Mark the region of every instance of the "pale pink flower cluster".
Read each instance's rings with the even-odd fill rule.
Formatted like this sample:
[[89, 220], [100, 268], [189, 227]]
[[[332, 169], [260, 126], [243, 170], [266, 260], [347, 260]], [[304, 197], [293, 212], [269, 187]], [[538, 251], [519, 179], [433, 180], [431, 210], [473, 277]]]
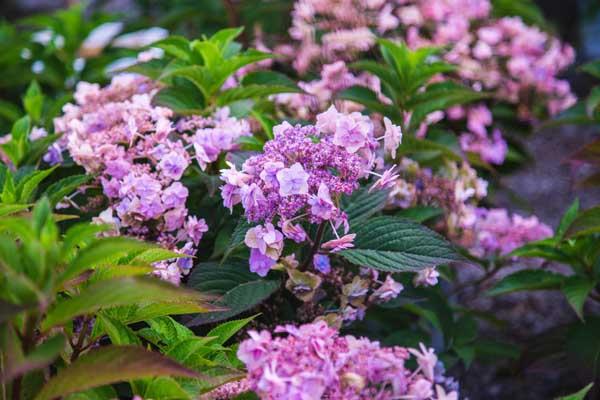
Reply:
[[476, 212], [477, 217], [472, 229], [474, 242], [471, 248], [473, 253], [479, 256], [495, 254], [500, 255], [506, 255], [515, 249], [529, 242], [544, 239], [553, 235], [553, 231], [550, 227], [539, 221], [536, 216], [524, 217], [517, 214], [510, 215], [508, 211], [504, 209], [486, 209], [478, 208]]
[[[379, 343], [352, 336], [342, 336], [323, 321], [319, 321], [297, 327], [292, 325], [280, 326], [275, 329], [275, 333], [286, 333], [286, 337], [273, 336], [269, 331], [249, 331], [250, 338], [241, 343], [237, 354], [239, 359], [246, 364], [248, 371], [247, 381], [252, 389], [263, 399], [298, 399], [307, 400], [328, 399], [332, 400], [375, 399], [383, 400], [392, 399], [437, 400], [458, 398], [458, 393], [435, 384], [440, 378], [436, 373], [437, 357], [433, 350], [421, 345], [420, 350], [397, 347], [381, 347]], [[404, 365], [412, 356], [417, 361], [417, 368], [413, 372]]]
[[[567, 81], [556, 78], [574, 61], [574, 49], [539, 29], [525, 24], [518, 18], [492, 18], [490, 0], [397, 0], [393, 1], [373, 0], [297, 0], [292, 13], [292, 26], [289, 32], [298, 49], [281, 45], [280, 52], [292, 56], [295, 68], [302, 74], [320, 62], [330, 63], [341, 60], [352, 60], [373, 47], [375, 34], [407, 43], [412, 49], [427, 46], [440, 46], [446, 49], [442, 55], [445, 61], [457, 66], [456, 72], [436, 79], [457, 79], [479, 90], [491, 91], [497, 99], [516, 105], [518, 116], [525, 121], [532, 121], [535, 117], [533, 111], [545, 108], [548, 114], [553, 115], [573, 105], [575, 100]], [[467, 119], [468, 130], [461, 134], [460, 143], [463, 150], [479, 154], [484, 161], [495, 164], [502, 164], [507, 154], [507, 145], [498, 129], [493, 127], [493, 121], [485, 122], [484, 129], [471, 129], [472, 121], [482, 116], [473, 115], [486, 106], [480, 105], [473, 111], [460, 108], [431, 114], [419, 129], [418, 137], [424, 137], [428, 126], [446, 117], [451, 120]], [[302, 97], [293, 97], [297, 103]], [[306, 107], [302, 103], [295, 108]]]
[[[159, 88], [157, 84], [141, 76], [129, 74], [115, 76], [109, 86], [102, 88], [96, 84], [80, 82], [74, 95], [76, 103], [63, 106], [64, 115], [54, 121], [56, 132], [63, 134], [59, 144], [77, 164], [82, 166], [88, 174], [96, 175], [108, 202], [108, 208], [97, 218], [98, 222], [110, 223], [123, 233], [158, 242], [166, 247], [192, 256], [202, 236], [208, 229], [204, 220], [188, 215], [186, 204], [189, 190], [179, 181], [194, 158], [203, 169], [209, 163], [215, 161], [221, 152], [233, 149], [238, 136], [250, 134], [247, 122], [229, 118], [227, 109], [218, 111], [213, 118], [190, 117], [177, 121], [172, 110], [152, 104], [152, 98]], [[179, 260], [157, 263], [155, 273], [167, 280], [178, 282], [183, 274], [187, 274], [192, 266], [191, 258], [183, 258]]]

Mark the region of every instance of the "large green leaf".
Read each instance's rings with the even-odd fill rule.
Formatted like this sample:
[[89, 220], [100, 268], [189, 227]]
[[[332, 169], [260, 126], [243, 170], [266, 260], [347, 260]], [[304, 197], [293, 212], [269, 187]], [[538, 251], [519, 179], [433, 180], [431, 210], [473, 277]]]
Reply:
[[564, 236], [568, 229], [577, 217], [579, 212], [580, 204], [577, 198], [571, 205], [562, 217], [558, 227], [556, 231], [555, 236], [560, 239]]
[[243, 216], [238, 222], [231, 236], [221, 262], [223, 262], [236, 250], [244, 243], [245, 236], [248, 230], [254, 226], [254, 224], [249, 223]]
[[388, 117], [397, 123], [403, 120], [403, 118], [398, 109], [399, 108], [393, 106], [384, 104], [378, 99], [377, 94], [370, 89], [362, 86], [353, 86], [338, 93], [337, 97], [341, 99], [353, 101], [363, 105], [372, 111], [377, 112]]
[[134, 304], [164, 303], [187, 304], [195, 305], [197, 313], [215, 309], [206, 303], [210, 297], [197, 291], [181, 288], [155, 278], [147, 277], [127, 277], [123, 278], [103, 281], [94, 284], [82, 290], [80, 294], [56, 303], [48, 312], [40, 328], [45, 331], [52, 327], [66, 322], [77, 316], [92, 313], [101, 309]]
[[48, 381], [37, 396], [35, 400], [49, 400], [87, 389], [109, 384], [143, 378], [163, 376], [176, 376], [198, 378], [199, 374], [156, 352], [147, 351], [141, 347], [127, 346], [105, 346], [91, 351], [60, 371]]
[[225, 322], [214, 328], [205, 335], [208, 337], [216, 337], [216, 343], [223, 345], [229, 339], [234, 335], [241, 329], [255, 318], [257, 316], [252, 316], [247, 318]]
[[355, 265], [366, 266], [381, 270], [398, 272], [405, 271], [416, 271], [426, 267], [462, 260], [462, 258], [456, 251], [451, 244], [438, 234], [412, 221], [399, 218], [383, 216], [372, 219], [358, 226], [353, 231], [356, 235], [353, 248], [338, 253]]
[[595, 281], [585, 277], [579, 276], [569, 276], [564, 281], [564, 283], [561, 289], [567, 300], [574, 310], [580, 319], [583, 319], [583, 306], [589, 294], [596, 284]]
[[600, 232], [600, 206], [596, 206], [586, 210], [582, 212], [574, 219], [565, 233], [565, 237], [570, 238], [572, 237], [590, 234]]
[[198, 315], [186, 324], [192, 326], [221, 321], [232, 317], [245, 311], [249, 310], [265, 300], [280, 287], [280, 280], [262, 279], [257, 275], [249, 271], [247, 261], [237, 262], [231, 261], [223, 265], [212, 263], [199, 264], [193, 271], [187, 285], [204, 293], [218, 294], [223, 296], [216, 305], [227, 307], [228, 311], [214, 312]]
[[176, 113], [181, 115], [200, 114], [205, 104], [203, 96], [198, 90], [182, 85], [178, 85], [173, 87], [167, 87], [160, 90], [153, 98], [153, 103], [157, 105], [170, 108], [172, 110]]
[[342, 198], [340, 208], [347, 214], [349, 223], [352, 229], [353, 228], [384, 208], [389, 194], [389, 190], [378, 190], [369, 194], [368, 188], [363, 187], [355, 191], [349, 196], [345, 196]]
[[522, 270], [507, 276], [500, 281], [488, 291], [488, 294], [493, 296], [503, 294], [519, 291], [530, 290], [546, 290], [559, 289], [565, 278], [565, 276], [554, 272], [543, 270]]

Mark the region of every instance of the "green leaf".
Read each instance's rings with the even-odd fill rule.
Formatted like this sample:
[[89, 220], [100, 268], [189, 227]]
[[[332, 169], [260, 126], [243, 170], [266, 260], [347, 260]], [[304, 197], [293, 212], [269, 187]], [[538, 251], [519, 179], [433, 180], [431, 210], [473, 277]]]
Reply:
[[143, 396], [144, 399], [178, 400], [185, 399], [191, 399], [190, 395], [185, 391], [184, 391], [180, 385], [175, 379], [168, 377], [159, 377], [151, 380], [147, 385], [144, 391]]
[[475, 101], [488, 98], [489, 94], [482, 92], [476, 92], [467, 87], [461, 85], [450, 81], [445, 82], [430, 84], [425, 91], [415, 95], [407, 105], [413, 112], [410, 119], [409, 130], [414, 131], [418, 129], [420, 125], [428, 115], [436, 111], [443, 110], [456, 105], [466, 104]]
[[241, 100], [259, 98], [263, 98], [273, 94], [286, 93], [296, 93], [301, 91], [297, 88], [285, 85], [267, 85], [251, 84], [244, 86], [238, 86], [222, 91], [218, 96], [217, 101], [217, 105], [222, 106]]
[[112, 386], [104, 386], [98, 387], [80, 392], [66, 396], [64, 400], [112, 400], [118, 398], [118, 396], [116, 392]]
[[494, 296], [518, 291], [533, 290], [548, 290], [559, 289], [565, 278], [565, 276], [554, 272], [543, 270], [522, 270], [505, 277], [486, 293], [489, 295]]
[[26, 210], [30, 207], [30, 205], [24, 204], [0, 204], [0, 217], [16, 213], [21, 211]]
[[294, 81], [284, 74], [274, 71], [261, 70], [255, 71], [249, 73], [242, 78], [241, 83], [242, 86], [257, 85], [268, 85], [287, 86], [294, 89], [295, 91], [299, 91], [299, 89]]
[[34, 349], [15, 365], [8, 365], [8, 368], [0, 374], [0, 381], [10, 381], [31, 371], [43, 368], [51, 364], [59, 355], [64, 349], [66, 342], [65, 336], [61, 333], [59, 333], [51, 337], [36, 347]]
[[238, 27], [234, 28], [228, 28], [220, 30], [212, 36], [209, 40], [213, 43], [217, 45], [221, 50], [225, 50], [233, 40], [239, 36], [243, 32], [244, 28], [242, 27]]
[[31, 127], [31, 121], [29, 117], [25, 116], [16, 121], [13, 125], [11, 132], [11, 140], [8, 142], [0, 145], [6, 155], [15, 166], [18, 166], [28, 150], [28, 137]]
[[579, 212], [580, 206], [579, 201], [577, 198], [571, 205], [562, 217], [558, 227], [555, 235], [559, 240], [562, 239], [568, 229], [575, 220]]
[[400, 155], [414, 156], [423, 153], [439, 155], [451, 161], [460, 161], [463, 159], [461, 155], [457, 153], [447, 146], [435, 142], [427, 139], [419, 139], [409, 136], [404, 136], [401, 146], [399, 146], [397, 153]]
[[492, 0], [492, 9], [494, 17], [516, 16], [520, 17], [525, 23], [538, 26], [543, 28], [547, 28], [548, 24], [544, 17], [542, 12], [538, 6], [531, 0]]
[[378, 190], [371, 193], [368, 192], [368, 188], [362, 187], [360, 189], [356, 190], [349, 196], [344, 196], [341, 200], [340, 209], [347, 213], [349, 225], [353, 228], [366, 220], [383, 209], [385, 207], [389, 192], [388, 190]]
[[595, 384], [592, 382], [577, 392], [570, 395], [565, 396], [557, 398], [556, 400], [584, 400], [586, 396], [593, 386]]
[[205, 106], [205, 101], [201, 92], [200, 92], [194, 88], [191, 88], [185, 85], [179, 85], [172, 87], [167, 87], [160, 90], [153, 98], [153, 104], [169, 108], [179, 115], [201, 114], [204, 106]]
[[37, 396], [35, 400], [49, 400], [76, 392], [113, 383], [143, 378], [163, 376], [178, 376], [194, 378], [198, 378], [199, 374], [156, 352], [147, 351], [140, 347], [128, 346], [105, 346], [91, 351], [78, 359], [67, 367], [59, 371], [55, 376], [50, 379]]
[[111, 225], [97, 224], [92, 224], [85, 222], [87, 223], [79, 223], [69, 228], [64, 236], [61, 251], [61, 257], [67, 260], [72, 253], [92, 241], [98, 240], [95, 237], [100, 233], [111, 229]]
[[581, 70], [595, 77], [600, 79], [600, 60], [596, 60], [591, 62], [590, 62], [581, 66]]
[[190, 43], [185, 37], [172, 35], [171, 36], [156, 42], [151, 46], [160, 48], [165, 51], [165, 53], [176, 58], [189, 62], [191, 62], [193, 58], [192, 51], [190, 47]]
[[175, 321], [174, 319], [168, 316], [151, 319], [146, 321], [153, 332], [159, 335], [166, 345], [171, 345], [184, 339], [194, 337], [193, 331]]
[[48, 312], [41, 326], [43, 331], [66, 322], [77, 316], [92, 313], [101, 309], [136, 304], [163, 303], [186, 304], [196, 305], [197, 312], [207, 311], [215, 308], [206, 303], [210, 297], [199, 292], [178, 287], [151, 277], [127, 277], [124, 278], [102, 281], [89, 286], [81, 291], [78, 295], [56, 303]]
[[36, 171], [28, 175], [19, 181], [16, 188], [16, 195], [18, 203], [28, 203], [33, 199], [33, 195], [35, 191], [41, 182], [49, 176], [57, 167], [54, 167], [46, 170]]
[[371, 219], [353, 230], [356, 235], [354, 242], [354, 248], [342, 251], [339, 254], [356, 265], [367, 266], [380, 270], [398, 272], [419, 270], [423, 268], [461, 260], [462, 258], [455, 250], [451, 244], [438, 234], [420, 225], [408, 220], [385, 216]]
[[215, 304], [229, 309], [227, 311], [215, 312], [198, 315], [185, 325], [192, 326], [224, 320], [251, 309], [271, 296], [280, 286], [280, 280], [263, 279], [248, 270], [247, 261], [237, 262], [230, 261], [226, 264], [206, 263], [197, 265], [190, 276], [187, 285], [204, 293], [222, 295], [221, 300]]
[[245, 236], [248, 230], [254, 226], [254, 224], [248, 222], [243, 216], [238, 222], [232, 234], [228, 245], [223, 256], [221, 263], [222, 263], [236, 250], [244, 243]]
[[582, 212], [574, 219], [565, 233], [565, 237], [569, 238], [600, 232], [600, 206], [596, 206]]
[[583, 319], [583, 307], [588, 295], [595, 286], [596, 282], [588, 278], [580, 276], [570, 276], [565, 279], [561, 290], [565, 297], [580, 319]]
[[256, 315], [247, 318], [225, 322], [214, 328], [205, 335], [208, 337], [215, 337], [217, 338], [215, 343], [223, 345], [229, 339], [250, 322], [256, 317]]
[[168, 260], [180, 258], [187, 258], [191, 257], [185, 254], [179, 253], [159, 247], [153, 247], [143, 251], [131, 259], [130, 264], [148, 264]]
[[377, 112], [392, 119], [394, 122], [402, 121], [402, 116], [397, 107], [392, 106], [381, 103], [377, 96], [377, 94], [370, 89], [362, 86], [353, 86], [338, 93], [337, 97], [344, 100], [354, 101], [355, 102], [363, 105], [372, 111]]
[[103, 264], [115, 264], [120, 257], [132, 252], [148, 249], [151, 245], [147, 243], [132, 239], [121, 237], [109, 237], [98, 239], [91, 244], [80, 251], [76, 257], [67, 267], [60, 276], [59, 281], [60, 283], [75, 277], [87, 269], [93, 268]]
[[75, 175], [69, 176], [58, 181], [49, 186], [44, 192], [43, 195], [47, 197], [53, 207], [61, 201], [62, 201], [65, 196], [69, 195], [73, 192], [78, 189], [83, 185], [93, 179], [93, 175], [89, 175]]
[[418, 223], [422, 223], [433, 218], [443, 215], [443, 211], [441, 208], [426, 206], [418, 206], [400, 210], [395, 213], [395, 216], [412, 220]]
[[23, 105], [27, 113], [33, 121], [39, 121], [41, 117], [44, 98], [43, 94], [37, 82], [34, 79], [30, 84], [23, 99]]
[[2, 203], [6, 203], [11, 204], [16, 202], [17, 198], [16, 188], [15, 187], [13, 175], [7, 170], [4, 177], [2, 191], [0, 194], [0, 199]]
[[593, 118], [600, 105], [600, 87], [593, 87], [588, 97], [585, 101], [586, 105], [586, 111], [589, 117]]
[[96, 316], [96, 320], [95, 324], [99, 324], [101, 327], [94, 327], [94, 330], [98, 329], [98, 330], [107, 334], [110, 339], [112, 344], [117, 345], [139, 345], [141, 344], [135, 333], [127, 326], [119, 321], [109, 316], [99, 312]]

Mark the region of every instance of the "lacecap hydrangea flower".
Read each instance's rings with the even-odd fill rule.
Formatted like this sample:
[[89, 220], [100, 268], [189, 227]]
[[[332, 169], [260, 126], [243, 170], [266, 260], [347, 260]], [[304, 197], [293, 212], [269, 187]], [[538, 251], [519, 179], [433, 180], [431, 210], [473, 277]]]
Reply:
[[[352, 247], [353, 234], [348, 234], [349, 227], [346, 214], [338, 207], [341, 196], [350, 194], [359, 187], [359, 180], [370, 175], [378, 175], [377, 188], [384, 188], [392, 185], [396, 176], [390, 173], [378, 174], [373, 172], [378, 144], [374, 136], [374, 124], [368, 117], [356, 112], [348, 114], [340, 113], [333, 105], [325, 112], [317, 115], [315, 125], [293, 126], [286, 122], [274, 127], [274, 139], [265, 144], [262, 153], [246, 160], [239, 171], [233, 164], [221, 171], [221, 178], [225, 183], [221, 188], [224, 205], [230, 209], [240, 203], [249, 222], [261, 224], [247, 231], [245, 243], [251, 249], [250, 269], [264, 277], [281, 256], [284, 238], [301, 244], [309, 239], [302, 222], [330, 227], [336, 238], [321, 244], [322, 252], [334, 252]], [[399, 144], [402, 133], [390, 124], [386, 138]], [[321, 259], [317, 259], [318, 268], [325, 268]], [[338, 234], [338, 229], [343, 229], [343, 235]]]
[[[168, 248], [192, 256], [202, 236], [208, 229], [204, 220], [189, 215], [186, 205], [188, 190], [180, 181], [189, 166], [195, 161], [203, 170], [223, 152], [234, 149], [239, 136], [251, 134], [247, 122], [228, 117], [228, 109], [217, 110], [212, 117], [192, 116], [178, 119], [169, 108], [154, 105], [152, 101], [159, 88], [159, 84], [139, 75], [123, 74], [114, 77], [109, 85], [103, 88], [96, 84], [78, 83], [74, 96], [76, 104], [66, 104], [63, 109], [64, 115], [54, 120], [55, 131], [62, 134], [58, 147], [47, 154], [45, 160], [54, 162], [62, 160], [61, 151], [65, 150], [75, 163], [82, 166], [88, 174], [95, 175], [109, 205], [96, 220], [114, 225], [117, 232], [155, 241]], [[178, 283], [182, 275], [187, 274], [192, 266], [190, 257], [156, 263], [156, 274], [165, 279]]]
[[[440, 374], [439, 363], [434, 351], [421, 344], [420, 349], [409, 349], [401, 347], [383, 347], [377, 342], [351, 336], [343, 336], [322, 321], [300, 326], [287, 325], [277, 327], [274, 333], [286, 336], [275, 336], [267, 331], [249, 331], [250, 338], [241, 343], [237, 354], [239, 359], [247, 366], [248, 374], [245, 383], [263, 399], [288, 399], [315, 400], [319, 399], [342, 400], [374, 399], [383, 400], [399, 399], [430, 400], [458, 399], [457, 386], [454, 381]], [[416, 370], [410, 370], [405, 364], [413, 356], [417, 365]]]

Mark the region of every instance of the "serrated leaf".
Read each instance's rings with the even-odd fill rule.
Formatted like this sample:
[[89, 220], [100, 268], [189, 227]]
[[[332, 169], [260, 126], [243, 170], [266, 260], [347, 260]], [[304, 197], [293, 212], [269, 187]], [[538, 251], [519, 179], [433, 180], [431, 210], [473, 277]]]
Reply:
[[190, 256], [185, 254], [179, 253], [173, 251], [158, 247], [154, 247], [143, 251], [131, 259], [130, 264], [147, 264], [166, 260], [180, 258], [189, 258]]
[[129, 277], [103, 281], [94, 284], [84, 289], [77, 295], [57, 303], [50, 308], [40, 328], [45, 331], [54, 326], [62, 324], [77, 316], [92, 313], [99, 310], [119, 306], [138, 304], [161, 303], [188, 304], [196, 305], [199, 310], [209, 311], [212, 307], [206, 302], [210, 297], [199, 292], [178, 287], [155, 278], [147, 277]]
[[141, 344], [135, 333], [127, 326], [119, 321], [101, 313], [97, 313], [95, 324], [102, 326], [98, 328], [94, 327], [94, 329], [98, 329], [107, 334], [110, 339], [112, 344], [117, 345], [139, 345]]
[[241, 246], [244, 242], [247, 231], [255, 225], [250, 223], [244, 218], [242, 216], [238, 222], [232, 234], [228, 245], [223, 256], [221, 263], [223, 263], [231, 254], [233, 252]]
[[127, 346], [105, 346], [91, 351], [78, 359], [67, 367], [61, 370], [49, 380], [36, 397], [36, 400], [49, 400], [72, 393], [108, 384], [136, 379], [163, 376], [178, 376], [194, 378], [198, 378], [199, 374], [158, 353], [145, 350], [141, 347]]
[[580, 276], [570, 276], [565, 279], [561, 290], [565, 297], [580, 319], [583, 319], [583, 307], [588, 295], [595, 286], [596, 282], [588, 278]]
[[272, 295], [280, 286], [280, 280], [261, 279], [255, 274], [249, 271], [247, 262], [231, 262], [221, 265], [212, 263], [198, 264], [192, 273], [186, 285], [204, 293], [223, 295], [217, 305], [227, 308], [227, 311], [213, 312], [197, 316], [185, 325], [192, 326], [220, 321], [227, 319], [250, 309], [262, 302]]
[[349, 196], [344, 196], [341, 201], [340, 208], [343, 211], [347, 214], [349, 223], [352, 229], [356, 225], [366, 220], [384, 208], [389, 194], [389, 190], [380, 190], [370, 193], [368, 192], [368, 188], [363, 187], [357, 190], [356, 190]]
[[530, 290], [546, 290], [559, 289], [565, 278], [565, 276], [554, 272], [543, 270], [522, 270], [507, 276], [500, 281], [492, 288], [487, 293], [488, 295], [493, 296], [519, 291]]
[[418, 223], [422, 223], [433, 218], [443, 215], [443, 211], [441, 208], [426, 206], [417, 206], [399, 210], [395, 214], [395, 216], [412, 220]]
[[399, 272], [408, 271], [417, 271], [423, 268], [461, 260], [462, 258], [455, 250], [451, 244], [438, 234], [414, 222], [399, 218], [383, 216], [372, 219], [356, 227], [353, 231], [356, 235], [354, 242], [354, 248], [342, 251], [339, 254], [356, 265], [371, 267], [378, 270]]
[[215, 343], [223, 345], [229, 339], [250, 322], [256, 317], [256, 315], [247, 318], [225, 322], [214, 328], [205, 335], [211, 337], [216, 337]]
[[185, 391], [184, 391], [180, 385], [175, 379], [168, 377], [159, 377], [151, 380], [147, 384], [143, 394], [144, 399], [178, 400], [187, 399], [191, 399], [190, 395]]
[[152, 319], [146, 321], [152, 330], [161, 336], [166, 345], [171, 345], [187, 338], [194, 337], [194, 333], [189, 329], [183, 325], [180, 324], [170, 317], [166, 316]]

